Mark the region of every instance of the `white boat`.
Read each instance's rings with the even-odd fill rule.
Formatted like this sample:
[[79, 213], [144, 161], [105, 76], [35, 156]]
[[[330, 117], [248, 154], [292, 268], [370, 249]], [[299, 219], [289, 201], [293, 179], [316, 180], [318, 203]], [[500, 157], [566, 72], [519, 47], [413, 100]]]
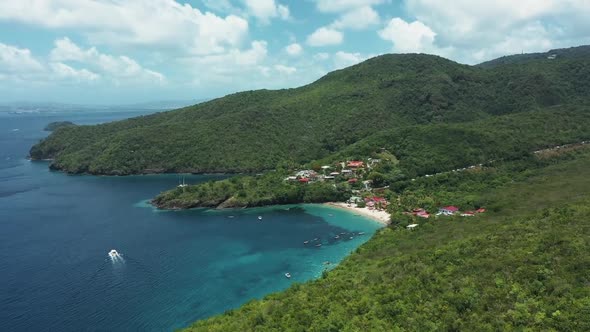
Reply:
[[262, 216], [258, 216], [258, 220], [262, 220]]
[[305, 243], [303, 244], [308, 244], [309, 242], [309, 240], [307, 240], [303, 242]]
[[320, 247], [323, 245], [320, 243], [315, 245], [317, 246], [315, 247]]
[[115, 249], [111, 249], [113, 250], [109, 251], [108, 255], [112, 258], [118, 257], [119, 255], [119, 254]]
[[337, 235], [333, 238], [335, 239], [339, 239], [340, 237], [341, 236]]
[[287, 272], [286, 274], [285, 272], [285, 277], [287, 278], [291, 278], [291, 274]]
[[185, 182], [185, 178], [183, 176], [182, 183], [181, 183], [177, 186], [180, 188], [184, 188], [188, 186]]

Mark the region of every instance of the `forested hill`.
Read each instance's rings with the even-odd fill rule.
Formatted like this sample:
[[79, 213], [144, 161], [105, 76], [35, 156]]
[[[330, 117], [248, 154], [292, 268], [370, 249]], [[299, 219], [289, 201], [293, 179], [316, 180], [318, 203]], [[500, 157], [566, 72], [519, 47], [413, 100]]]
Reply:
[[542, 53], [519, 54], [506, 56], [496, 59], [479, 64], [478, 66], [486, 68], [491, 68], [503, 65], [516, 64], [520, 64], [535, 61], [541, 61], [561, 59], [571, 59], [586, 58], [590, 57], [590, 46], [580, 46], [563, 49], [557, 49]]
[[182, 109], [101, 125], [62, 128], [32, 148], [30, 154], [32, 159], [54, 159], [51, 167], [73, 173], [120, 174], [163, 172], [252, 172], [274, 168], [278, 165], [296, 165], [333, 155], [354, 143], [383, 131], [410, 130], [413, 126], [480, 121], [506, 114], [528, 112], [565, 104], [575, 110], [578, 105], [587, 104], [590, 93], [590, 56], [526, 62], [518, 66], [497, 66], [490, 68], [461, 65], [443, 58], [429, 55], [405, 54], [380, 56], [351, 67], [333, 72], [311, 84], [295, 89], [273, 91], [265, 90], [242, 92]]

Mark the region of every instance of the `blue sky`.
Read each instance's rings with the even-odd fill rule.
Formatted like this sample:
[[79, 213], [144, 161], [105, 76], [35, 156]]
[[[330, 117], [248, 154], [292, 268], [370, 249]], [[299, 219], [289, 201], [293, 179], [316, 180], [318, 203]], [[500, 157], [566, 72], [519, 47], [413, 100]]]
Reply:
[[117, 104], [164, 100], [188, 100], [215, 97], [238, 91], [265, 88], [273, 89], [295, 87], [312, 82], [328, 72], [354, 64], [376, 55], [387, 53], [427, 53], [440, 55], [462, 63], [474, 64], [508, 54], [541, 51], [590, 43], [590, 0], [497, 0], [493, 1], [457, 0], [452, 1], [428, 0], [175, 0], [20, 0], [16, 1], [0, 1], [0, 102], [27, 101], [99, 104]]

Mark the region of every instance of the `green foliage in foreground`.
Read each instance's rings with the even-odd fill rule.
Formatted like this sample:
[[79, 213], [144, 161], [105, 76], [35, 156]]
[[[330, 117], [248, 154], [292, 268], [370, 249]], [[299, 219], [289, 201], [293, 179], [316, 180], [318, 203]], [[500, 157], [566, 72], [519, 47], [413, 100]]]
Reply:
[[270, 295], [261, 300], [252, 301], [241, 308], [194, 324], [186, 331], [426, 331], [441, 330], [470, 331], [529, 330], [590, 331], [590, 255], [590, 175], [587, 155], [572, 161], [565, 161], [541, 170], [526, 180], [486, 194], [490, 198], [506, 205], [496, 213], [486, 214], [472, 219], [448, 218], [424, 222], [414, 231], [397, 228], [383, 229], [335, 269], [316, 281], [294, 286], [283, 292]]
[[[494, 67], [490, 69], [463, 65], [435, 56], [412, 54], [379, 56], [354, 66], [333, 72], [313, 83], [296, 89], [272, 91], [265, 90], [242, 92], [186, 108], [100, 125], [70, 127], [57, 131], [31, 149], [31, 159], [54, 159], [51, 167], [73, 173], [120, 174], [167, 172], [237, 172], [250, 173], [272, 169], [281, 164], [296, 165], [327, 157], [363, 139], [381, 132], [414, 134], [414, 138], [424, 136], [437, 141], [436, 127], [414, 127], [431, 124], [455, 124], [489, 119], [503, 115], [534, 111], [558, 105], [568, 105], [577, 110], [587, 103], [590, 92], [590, 57], [575, 57]], [[430, 158], [426, 152], [406, 150], [403, 145], [392, 150], [405, 167]], [[447, 130], [456, 131], [454, 137], [468, 139], [473, 135], [479, 138], [483, 134], [481, 126], [471, 131], [450, 126]], [[432, 169], [434, 164], [430, 162], [409, 173]], [[397, 155], [397, 148], [419, 155]], [[404, 143], [403, 134], [393, 137]], [[482, 128], [491, 131], [495, 128]]]
[[194, 186], [190, 186], [183, 188], [178, 188], [162, 193], [151, 202], [160, 208], [170, 209], [200, 207], [218, 207], [222, 208], [241, 207], [249, 207], [280, 204], [307, 203], [317, 203], [331, 201], [344, 201], [350, 197], [348, 188], [344, 185], [336, 185], [332, 182], [305, 184], [283, 181], [287, 173], [277, 172], [271, 172], [262, 176], [252, 176], [234, 177], [225, 180], [208, 182]]

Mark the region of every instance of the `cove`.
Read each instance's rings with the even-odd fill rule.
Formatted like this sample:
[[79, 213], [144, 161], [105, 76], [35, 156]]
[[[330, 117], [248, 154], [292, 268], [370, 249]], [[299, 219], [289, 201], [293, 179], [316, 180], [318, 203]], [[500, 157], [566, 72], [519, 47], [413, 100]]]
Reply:
[[[240, 210], [156, 211], [144, 202], [160, 192], [178, 184], [179, 175], [157, 175], [117, 177], [71, 176], [48, 170], [47, 163], [24, 160], [30, 146], [47, 134], [41, 130], [48, 122], [69, 120], [78, 123], [97, 123], [134, 115], [123, 113], [92, 112], [13, 115], [0, 113], [0, 272], [0, 331], [45, 330], [75, 331], [84, 330], [126, 331], [133, 330], [153, 331], [172, 330], [186, 326], [192, 322], [236, 307], [248, 301], [288, 287], [295, 282], [304, 282], [321, 276], [323, 270], [334, 266], [368, 239], [381, 225], [342, 210], [316, 205], [279, 206]], [[221, 176], [186, 176], [186, 182], [193, 183], [215, 179]], [[106, 254], [114, 248], [124, 257], [121, 262], [112, 262]], [[303, 244], [316, 238], [321, 247]], [[291, 280], [283, 276], [287, 271], [292, 275]]]

